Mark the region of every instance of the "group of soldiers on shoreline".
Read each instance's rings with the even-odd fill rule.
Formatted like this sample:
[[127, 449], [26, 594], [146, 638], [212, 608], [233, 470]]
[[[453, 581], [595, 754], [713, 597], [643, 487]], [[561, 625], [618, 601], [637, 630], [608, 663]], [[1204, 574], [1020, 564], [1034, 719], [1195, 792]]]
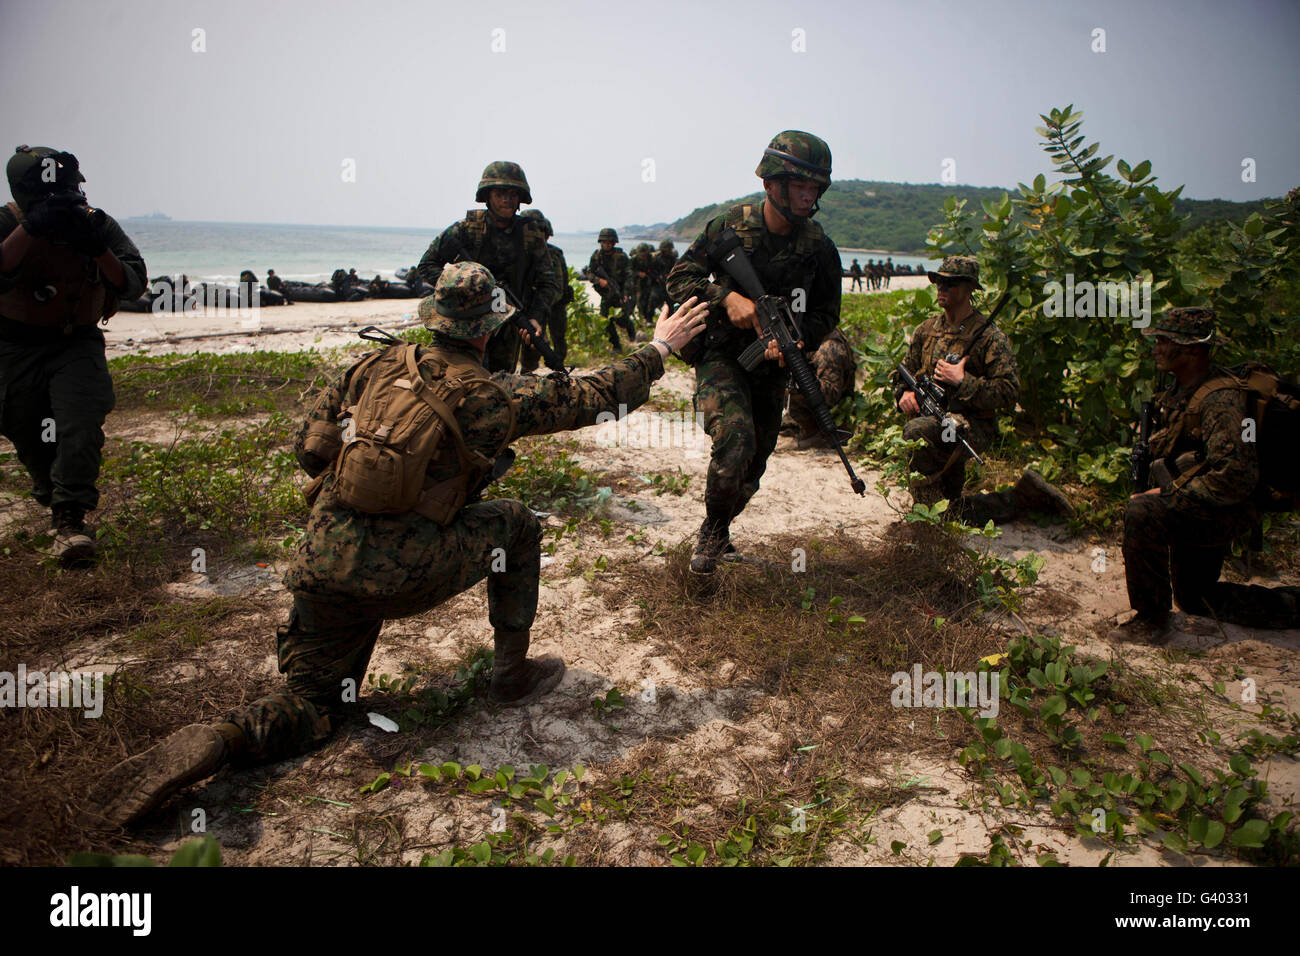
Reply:
[[[325, 743], [357, 709], [357, 694], [384, 621], [424, 613], [484, 579], [496, 655], [488, 698], [502, 707], [526, 705], [555, 689], [566, 673], [562, 658], [527, 656], [539, 597], [541, 524], [523, 501], [481, 498], [485, 488], [514, 459], [510, 444], [523, 436], [572, 430], [643, 405], [671, 354], [694, 368], [696, 407], [712, 443], [691, 573], [715, 575], [720, 561], [741, 560], [731, 527], [757, 491], [780, 432], [792, 373], [806, 355], [819, 378], [846, 392], [853, 388], [852, 351], [839, 329], [842, 277], [838, 250], [813, 217], [831, 178], [831, 149], [811, 133], [787, 129], [770, 140], [756, 169], [765, 197], [716, 216], [666, 272], [639, 256], [644, 277], [606, 234], [588, 266], [604, 302], [645, 289], [646, 306], [665, 298], [650, 339], [599, 370], [573, 377], [562, 366], [567, 269], [541, 213], [517, 213], [533, 197], [519, 166], [501, 161], [487, 166], [475, 197], [484, 204], [434, 238], [416, 270], [433, 291], [418, 307], [432, 346], [395, 341], [357, 361], [317, 397], [296, 437], [294, 454], [310, 477], [311, 517], [283, 581], [294, 602], [275, 642], [285, 688], [232, 710], [218, 723], [189, 725], [102, 775], [88, 801], [94, 819], [125, 826], [145, 818], [178, 791], [218, 771], [282, 760]], [[76, 157], [46, 148], [19, 147], [6, 168], [14, 201], [0, 213], [0, 425], [33, 479], [33, 498], [52, 509], [56, 556], [68, 565], [94, 558], [83, 515], [96, 506], [103, 421], [114, 403], [98, 322], [112, 313], [114, 299], [140, 293], [146, 276], [139, 252], [111, 218], [86, 204]], [[1300, 625], [1300, 588], [1251, 588], [1218, 580], [1228, 544], [1255, 518], [1260, 473], [1254, 445], [1241, 436], [1246, 397], [1211, 361], [1215, 316], [1211, 308], [1174, 308], [1148, 327], [1158, 370], [1174, 375], [1177, 385], [1156, 397], [1161, 423], [1149, 442], [1161, 465], [1159, 486], [1132, 496], [1125, 513], [1125, 572], [1135, 617], [1117, 637], [1159, 642], [1168, 634], [1170, 606], [1264, 628]], [[971, 300], [982, 287], [976, 259], [951, 255], [931, 274], [941, 311], [917, 328], [893, 391], [905, 436], [920, 442], [909, 455], [917, 502], [946, 498], [967, 523], [1002, 522], [1034, 512], [1067, 516], [1072, 506], [1061, 491], [1030, 470], [1009, 491], [966, 494], [965, 463], [993, 442], [999, 417], [1015, 410], [1021, 386], [1009, 338]], [[825, 394], [802, 377], [790, 417], [826, 433]], [[758, 336], [773, 304], [797, 302], [795, 344]], [[529, 374], [549, 341], [559, 357], [548, 375]], [[936, 385], [944, 407], [928, 412], [920, 380]], [[739, 260], [763, 294], [737, 280]], [[41, 439], [40, 422], [56, 424], [57, 441]]]
[[[923, 274], [924, 270], [918, 266], [915, 270], [908, 266], [895, 267], [891, 256], [879, 262], [869, 258], [865, 266], [861, 265], [856, 257], [844, 274], [851, 278], [850, 291], [877, 291], [889, 289], [889, 279], [895, 275]], [[864, 279], [867, 285], [864, 290]]]

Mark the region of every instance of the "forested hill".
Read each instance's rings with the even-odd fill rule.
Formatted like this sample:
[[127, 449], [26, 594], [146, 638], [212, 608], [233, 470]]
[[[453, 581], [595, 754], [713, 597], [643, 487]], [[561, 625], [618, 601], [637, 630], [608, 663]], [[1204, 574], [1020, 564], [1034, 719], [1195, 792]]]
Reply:
[[[818, 220], [838, 246], [848, 248], [878, 249], [906, 253], [923, 253], [927, 231], [943, 219], [943, 203], [950, 194], [977, 204], [981, 200], [999, 200], [1005, 190], [1001, 188], [845, 180], [836, 182], [822, 198]], [[723, 203], [699, 208], [679, 220], [660, 227], [644, 227], [645, 234], [690, 242], [698, 235], [708, 220], [738, 203], [760, 201], [762, 193], [757, 192]], [[1213, 219], [1240, 219], [1263, 208], [1263, 201], [1189, 200], [1179, 199], [1177, 203], [1178, 213], [1191, 216], [1189, 229]], [[643, 231], [634, 227], [623, 227], [633, 237]]]

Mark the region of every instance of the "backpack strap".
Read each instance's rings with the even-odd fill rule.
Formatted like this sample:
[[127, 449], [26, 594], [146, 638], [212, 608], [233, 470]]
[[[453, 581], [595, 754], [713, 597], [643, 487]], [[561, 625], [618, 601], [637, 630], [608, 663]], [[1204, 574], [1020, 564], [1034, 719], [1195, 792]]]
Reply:
[[[1256, 403], [1257, 408], [1249, 408], [1249, 384], [1256, 374], [1243, 378], [1224, 370], [1220, 375], [1213, 376], [1198, 387], [1193, 393], [1185, 407], [1179, 427], [1180, 432], [1198, 442], [1203, 442], [1202, 431], [1202, 406], [1208, 395], [1227, 389], [1235, 389], [1247, 398], [1248, 412], [1256, 416], [1257, 424], [1262, 418], [1263, 407], [1269, 402], [1267, 397]], [[1188, 468], [1180, 472], [1173, 483], [1174, 490], [1179, 490], [1208, 467], [1209, 461], [1203, 458]], [[1276, 393], [1276, 379], [1270, 383]]]
[[[444, 367], [445, 396], [438, 396], [419, 373], [416, 346], [411, 345], [405, 357], [413, 393], [428, 405], [447, 425], [447, 434], [453, 439], [460, 469], [457, 477], [427, 488], [423, 491], [414, 511], [431, 520], [439, 520], [438, 516], [448, 514], [448, 502], [467, 495], [469, 482], [465, 478], [472, 473], [484, 474], [492, 468], [494, 458], [499, 456], [508, 445], [516, 424], [516, 407], [508, 392], [497, 383], [478, 373], [480, 367], [475, 363], [458, 361], [452, 356], [433, 350], [429, 350]], [[490, 458], [468, 448], [453, 411], [460, 403], [471, 386], [484, 381], [497, 388], [506, 398], [509, 411], [509, 422], [505, 437], [495, 456]]]

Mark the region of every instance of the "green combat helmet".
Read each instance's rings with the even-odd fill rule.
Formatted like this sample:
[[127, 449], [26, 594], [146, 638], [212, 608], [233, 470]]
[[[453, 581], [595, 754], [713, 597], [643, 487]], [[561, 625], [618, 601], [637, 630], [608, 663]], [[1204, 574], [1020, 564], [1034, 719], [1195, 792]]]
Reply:
[[478, 185], [475, 198], [476, 202], [487, 202], [487, 190], [493, 188], [512, 188], [518, 191], [521, 204], [532, 204], [531, 192], [522, 168], [516, 163], [505, 161], [498, 161], [487, 164]]
[[665, 239], [660, 242], [658, 248], [660, 252], [669, 253], [676, 252], [674, 243], [670, 239]]
[[496, 295], [497, 285], [490, 271], [479, 263], [461, 262], [447, 265], [442, 271], [432, 295], [422, 300], [418, 308], [418, 315], [427, 329], [457, 339], [474, 339], [491, 333], [515, 312], [515, 308]]
[[[13, 199], [24, 213], [28, 212], [33, 204], [51, 193], [59, 191], [79, 191], [79, 184], [86, 181], [79, 169], [79, 163], [73, 154], [48, 147], [31, 147], [21, 144], [7, 163], [6, 173]], [[48, 157], [54, 160], [53, 166], [41, 162]], [[47, 169], [53, 169], [53, 178], [51, 179]]]
[[[829, 147], [822, 139], [804, 131], [786, 130], [776, 135], [768, 145], [756, 169], [756, 175], [761, 179], [794, 177], [813, 181], [819, 185], [819, 198], [831, 184], [832, 157]], [[788, 194], [785, 206], [773, 203], [779, 212], [788, 220], [796, 223], [804, 221], [807, 217], [795, 216], [788, 207]], [[811, 215], [815, 215], [820, 205], [814, 204]]]
[[552, 227], [549, 221], [540, 210], [530, 209], [520, 214], [521, 218], [525, 220], [537, 222], [541, 227], [544, 233], [548, 238], [554, 235]]
[[616, 244], [619, 242], [616, 231], [612, 228], [607, 227], [600, 230], [598, 237], [598, 242], [602, 242], [608, 240]]

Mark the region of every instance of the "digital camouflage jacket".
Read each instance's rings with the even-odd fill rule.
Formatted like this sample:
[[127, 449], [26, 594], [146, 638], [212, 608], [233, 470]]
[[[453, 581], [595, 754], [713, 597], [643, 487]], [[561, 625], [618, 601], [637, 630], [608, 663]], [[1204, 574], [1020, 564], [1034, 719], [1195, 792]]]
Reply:
[[[1014, 352], [1006, 335], [976, 309], [956, 328], [949, 327], [943, 313], [932, 316], [916, 328], [903, 363], [914, 376], [921, 374], [932, 376], [937, 362], [951, 353], [968, 357], [963, 380], [956, 389], [949, 389], [947, 410], [969, 419], [993, 419], [998, 412], [1013, 411], [1018, 400], [1020, 385]], [[905, 390], [895, 375], [895, 400], [900, 400]]]
[[[1186, 414], [1189, 401], [1201, 382], [1185, 389], [1176, 382], [1172, 387], [1153, 397], [1159, 412], [1159, 428], [1149, 437], [1152, 459], [1176, 458], [1190, 451], [1201, 465], [1191, 477], [1175, 482], [1175, 487], [1164, 491], [1174, 512], [1206, 517], [1216, 510], [1240, 506], [1250, 499], [1260, 480], [1256, 444], [1243, 440], [1243, 422], [1247, 416], [1246, 399], [1240, 391], [1230, 388], [1209, 392], [1200, 405], [1200, 438], [1193, 434]], [[1224, 374], [1221, 369], [1212, 368], [1205, 379]]]

